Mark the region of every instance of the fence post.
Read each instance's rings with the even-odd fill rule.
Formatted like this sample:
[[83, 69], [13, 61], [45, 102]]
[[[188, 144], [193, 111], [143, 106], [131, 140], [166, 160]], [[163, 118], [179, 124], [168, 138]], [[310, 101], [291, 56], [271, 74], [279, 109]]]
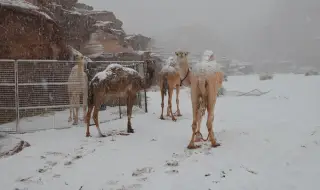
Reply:
[[14, 62], [14, 69], [15, 85], [15, 101], [16, 117], [16, 132], [19, 133], [21, 132], [19, 124], [20, 120], [19, 105], [19, 89], [18, 85], [19, 87], [18, 78], [18, 62], [16, 59]]
[[147, 104], [147, 94], [146, 90], [147, 80], [146, 76], [147, 70], [147, 60], [145, 60], [143, 64], [143, 68], [145, 77], [143, 78], [145, 78], [144, 93], [145, 107], [145, 113], [149, 112], [148, 111]]

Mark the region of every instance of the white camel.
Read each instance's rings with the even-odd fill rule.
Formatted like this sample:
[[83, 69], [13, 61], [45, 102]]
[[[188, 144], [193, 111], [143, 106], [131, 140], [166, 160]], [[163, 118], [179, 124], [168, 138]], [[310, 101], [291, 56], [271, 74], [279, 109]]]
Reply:
[[68, 122], [72, 122], [72, 114], [73, 116], [73, 125], [77, 125], [79, 119], [78, 119], [80, 104], [80, 98], [82, 94], [83, 100], [83, 121], [86, 122], [85, 118], [86, 114], [87, 105], [88, 91], [88, 80], [87, 75], [84, 71], [84, 57], [80, 55], [76, 55], [76, 59], [77, 63], [72, 69], [68, 79], [68, 92], [70, 104], [70, 112]]

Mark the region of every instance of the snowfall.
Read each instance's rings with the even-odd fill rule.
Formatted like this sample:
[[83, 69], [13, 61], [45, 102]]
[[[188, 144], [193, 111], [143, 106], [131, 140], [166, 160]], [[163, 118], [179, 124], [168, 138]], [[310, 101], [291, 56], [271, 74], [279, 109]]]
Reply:
[[[186, 148], [190, 140], [192, 119], [190, 91], [187, 87], [181, 91], [180, 99], [182, 116], [175, 123], [168, 117], [164, 121], [159, 119], [161, 109], [160, 92], [148, 92], [148, 113], [137, 112], [132, 120], [135, 133], [127, 136], [116, 135], [103, 138], [97, 137], [97, 129], [91, 125], [92, 138], [85, 138], [85, 128], [81, 126], [58, 130], [54, 129], [22, 134], [12, 136], [29, 142], [31, 146], [12, 156], [0, 159], [0, 180], [1, 190], [70, 190], [131, 190], [135, 189], [148, 190], [282, 190], [316, 190], [320, 188], [320, 89], [320, 76], [314, 76], [306, 77], [302, 75], [286, 74], [288, 75], [275, 75], [273, 80], [260, 81], [258, 76], [230, 76], [224, 84], [227, 91], [240, 91], [244, 92], [256, 89], [263, 91], [272, 91], [262, 96], [235, 96], [231, 94], [218, 98], [215, 110], [214, 131], [217, 139], [222, 145], [217, 148], [210, 148], [208, 142], [202, 142], [202, 147], [192, 151]], [[101, 124], [101, 131], [106, 132], [112, 130], [126, 130], [126, 117]], [[206, 123], [204, 120], [201, 130], [205, 137], [207, 133]], [[101, 120], [108, 115], [101, 111]], [[174, 94], [173, 103], [174, 111], [176, 111]], [[68, 115], [60, 123], [66, 122]]]

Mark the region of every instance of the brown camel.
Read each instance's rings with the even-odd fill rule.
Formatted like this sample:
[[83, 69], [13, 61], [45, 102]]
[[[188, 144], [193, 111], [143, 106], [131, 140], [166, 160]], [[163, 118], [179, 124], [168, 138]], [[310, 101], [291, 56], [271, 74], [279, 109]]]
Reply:
[[70, 112], [68, 121], [71, 122], [72, 120], [72, 114], [73, 116], [73, 125], [77, 125], [78, 123], [78, 119], [80, 104], [80, 98], [82, 95], [83, 99], [83, 119], [85, 122], [85, 118], [87, 103], [88, 89], [88, 79], [86, 74], [84, 71], [84, 57], [80, 55], [76, 55], [75, 60], [77, 61], [77, 65], [75, 65], [72, 69], [68, 79], [69, 84], [68, 85], [68, 92], [70, 104]]
[[86, 117], [87, 126], [86, 131], [86, 137], [90, 137], [89, 125], [90, 127], [90, 121], [92, 110], [93, 112], [93, 119], [99, 134], [101, 137], [105, 137], [105, 135], [101, 133], [100, 127], [99, 126], [98, 115], [100, 107], [108, 98], [123, 97], [127, 99], [127, 114], [128, 118], [127, 125], [127, 133], [134, 133], [134, 130], [132, 129], [131, 122], [132, 109], [136, 98], [136, 93], [145, 88], [145, 83], [143, 77], [139, 75], [139, 73], [133, 69], [122, 66], [118, 64], [110, 64], [105, 70], [96, 74], [93, 78], [89, 84], [88, 93], [88, 109]]
[[172, 111], [172, 99], [173, 89], [176, 88], [176, 104], [177, 108], [176, 115], [178, 116], [182, 116], [180, 110], [179, 101], [179, 97], [180, 87], [188, 78], [190, 70], [189, 68], [187, 56], [188, 56], [188, 52], [181, 51], [177, 51], [176, 53], [175, 51], [176, 59], [172, 58], [174, 57], [169, 57], [166, 64], [162, 69], [159, 74], [160, 78], [159, 79], [159, 83], [161, 95], [161, 114], [160, 119], [164, 120], [163, 114], [164, 108], [164, 97], [168, 89], [168, 99], [167, 112], [167, 116], [171, 116], [172, 120], [176, 122], [176, 119]]
[[207, 124], [208, 134], [208, 138], [211, 142], [211, 146], [214, 147], [221, 146], [216, 141], [213, 130], [214, 114], [214, 110], [216, 102], [218, 90], [222, 85], [223, 80], [224, 76], [214, 58], [213, 51], [205, 51], [201, 62], [197, 63], [194, 67], [191, 76], [191, 94], [193, 114], [193, 120], [192, 127], [193, 133], [188, 148], [193, 149], [200, 147], [195, 145], [195, 139], [197, 134], [201, 134], [200, 131], [201, 121], [204, 114], [206, 109], [208, 113]]

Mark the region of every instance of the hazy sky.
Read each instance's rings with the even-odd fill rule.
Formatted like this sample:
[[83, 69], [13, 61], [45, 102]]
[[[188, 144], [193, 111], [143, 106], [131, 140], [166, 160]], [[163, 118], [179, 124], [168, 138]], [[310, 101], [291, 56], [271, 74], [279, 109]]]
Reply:
[[234, 30], [241, 31], [244, 29], [249, 28], [258, 24], [262, 24], [264, 19], [268, 16], [275, 0], [194, 0], [79, 0], [79, 2], [87, 3], [98, 10], [106, 10], [113, 11], [119, 19], [124, 22], [124, 29], [129, 33], [140, 33], [152, 36], [174, 27], [185, 25], [191, 25], [195, 23], [210, 25], [215, 28], [219, 28], [220, 33], [236, 33]]

